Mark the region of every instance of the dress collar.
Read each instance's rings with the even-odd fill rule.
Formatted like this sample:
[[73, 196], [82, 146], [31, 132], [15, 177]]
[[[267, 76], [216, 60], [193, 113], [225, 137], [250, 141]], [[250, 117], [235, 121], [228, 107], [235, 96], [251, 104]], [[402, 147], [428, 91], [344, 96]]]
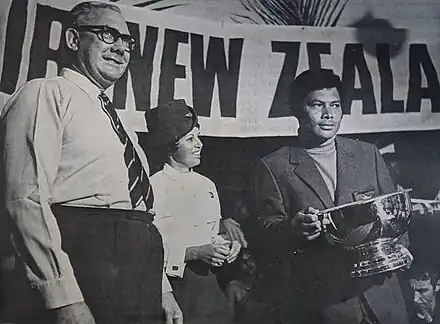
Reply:
[[188, 172], [181, 172], [178, 170], [172, 167], [167, 163], [165, 163], [163, 169], [164, 174], [165, 174], [173, 180], [176, 181], [185, 177], [190, 177], [193, 173], [192, 169]]

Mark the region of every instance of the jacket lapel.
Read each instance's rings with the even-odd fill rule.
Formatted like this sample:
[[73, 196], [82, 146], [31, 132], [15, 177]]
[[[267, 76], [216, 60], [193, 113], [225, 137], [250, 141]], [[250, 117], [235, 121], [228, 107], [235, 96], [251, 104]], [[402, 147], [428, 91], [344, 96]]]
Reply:
[[352, 175], [357, 172], [356, 167], [358, 162], [356, 159], [355, 152], [351, 147], [351, 142], [342, 141], [336, 136], [337, 167], [337, 186], [335, 194], [335, 205], [341, 205], [353, 201], [352, 192]]
[[313, 160], [307, 153], [304, 149], [295, 147], [291, 147], [290, 152], [289, 162], [293, 167], [293, 171], [303, 182], [307, 184], [310, 188], [317, 196], [321, 201], [326, 208], [334, 207], [334, 203], [329, 192], [324, 180], [321, 175]]

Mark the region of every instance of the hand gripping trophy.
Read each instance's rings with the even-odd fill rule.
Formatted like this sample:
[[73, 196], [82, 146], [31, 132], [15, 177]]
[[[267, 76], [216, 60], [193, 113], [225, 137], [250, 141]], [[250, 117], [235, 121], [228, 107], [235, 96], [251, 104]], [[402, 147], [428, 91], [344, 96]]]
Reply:
[[357, 201], [320, 211], [318, 214], [328, 219], [331, 226], [326, 229], [325, 236], [329, 243], [341, 245], [352, 253], [354, 263], [351, 272], [351, 277], [362, 277], [394, 270], [409, 265], [413, 259], [410, 253], [403, 245], [398, 243], [400, 237], [407, 232], [412, 216], [412, 209], [410, 196], [411, 188], [365, 200]]

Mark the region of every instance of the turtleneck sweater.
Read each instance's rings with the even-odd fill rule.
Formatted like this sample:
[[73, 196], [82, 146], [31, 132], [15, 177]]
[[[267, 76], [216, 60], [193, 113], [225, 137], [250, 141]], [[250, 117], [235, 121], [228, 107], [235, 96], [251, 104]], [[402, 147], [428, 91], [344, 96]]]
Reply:
[[312, 148], [306, 148], [306, 151], [309, 155], [314, 161], [330, 193], [332, 200], [336, 199], [335, 198], [335, 194], [337, 183], [337, 159], [335, 141], [333, 138], [332, 140], [324, 143], [320, 146]]

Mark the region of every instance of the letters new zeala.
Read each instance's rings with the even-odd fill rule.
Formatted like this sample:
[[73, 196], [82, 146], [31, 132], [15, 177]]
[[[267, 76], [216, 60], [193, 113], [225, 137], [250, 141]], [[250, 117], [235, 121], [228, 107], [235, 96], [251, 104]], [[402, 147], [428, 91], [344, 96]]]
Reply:
[[[190, 79], [193, 105], [201, 117], [210, 117], [216, 81], [218, 88], [218, 100], [221, 117], [236, 117], [237, 113], [240, 79], [247, 76], [242, 70], [242, 60], [253, 58], [243, 55], [243, 49], [246, 44], [246, 37], [225, 38], [210, 36], [178, 30], [168, 29], [161, 30], [154, 26], [146, 26], [146, 34], [141, 36], [139, 23], [129, 23], [130, 33], [137, 39], [136, 47], [132, 52], [129, 68], [133, 93], [137, 110], [142, 111], [150, 109], [152, 105], [151, 101], [153, 82], [158, 82], [157, 103], [169, 101], [174, 98], [176, 79]], [[345, 43], [342, 58], [342, 83], [347, 95], [343, 109], [344, 114], [350, 114], [353, 101], [362, 101], [362, 114], [391, 113], [420, 112], [423, 99], [431, 100], [431, 112], [440, 112], [440, 88], [438, 75], [432, 60], [427, 44], [419, 43], [409, 44], [408, 58], [407, 89], [405, 98], [394, 98], [394, 81], [390, 55], [390, 44], [376, 44], [376, 59], [379, 80], [373, 80], [372, 74], [366, 60], [363, 43]], [[28, 59], [27, 80], [46, 76], [48, 61], [55, 62], [60, 68], [67, 58], [64, 52], [62, 36], [58, 35], [59, 47], [56, 49], [50, 48], [54, 37], [52, 30], [53, 22], [59, 22], [65, 28], [65, 11], [53, 7], [37, 4], [35, 22], [34, 26], [26, 26], [28, 12], [26, 5], [14, 1], [10, 8], [7, 26], [3, 59], [3, 68], [0, 83], [0, 91], [11, 95], [19, 85], [18, 80], [23, 61]], [[300, 50], [303, 45], [306, 49], [309, 68], [321, 67], [321, 58], [325, 55], [332, 55], [332, 44], [328, 42], [308, 42], [271, 40], [271, 53], [283, 53], [284, 57], [282, 68], [276, 84], [275, 93], [267, 110], [269, 118], [287, 117], [291, 115], [288, 108], [290, 83], [298, 73]], [[115, 84], [114, 99], [115, 106], [123, 109], [126, 105], [128, 77], [127, 73]], [[187, 67], [177, 62], [180, 45], [185, 45], [189, 52], [189, 63], [191, 75], [187, 75]], [[25, 34], [29, 29], [33, 29], [33, 36], [28, 57], [21, 55], [25, 44]], [[158, 50], [162, 52], [160, 64], [155, 63], [155, 56]], [[375, 98], [374, 86], [380, 87], [380, 98]], [[153, 71], [158, 71], [158, 80], [153, 80]], [[356, 73], [360, 79], [357, 87], [355, 81]]]

